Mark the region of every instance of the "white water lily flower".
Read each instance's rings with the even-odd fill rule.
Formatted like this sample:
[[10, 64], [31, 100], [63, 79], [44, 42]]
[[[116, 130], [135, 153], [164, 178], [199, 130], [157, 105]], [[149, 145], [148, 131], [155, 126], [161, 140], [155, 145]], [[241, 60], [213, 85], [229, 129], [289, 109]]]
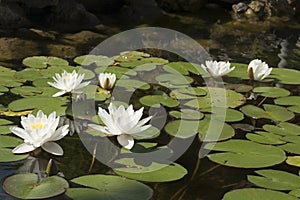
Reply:
[[251, 61], [248, 66], [248, 70], [247, 70], [249, 78], [253, 80], [258, 80], [258, 81], [262, 80], [268, 76], [271, 73], [272, 69], [273, 68], [269, 68], [268, 64], [258, 59], [255, 59]]
[[104, 89], [108, 89], [108, 90], [112, 88], [113, 88], [114, 85], [116, 80], [116, 75], [111, 73], [100, 73], [98, 77], [100, 87]]
[[219, 77], [223, 76], [227, 74], [236, 68], [234, 67], [230, 68], [230, 64], [229, 62], [219, 61], [207, 61], [206, 60], [205, 65], [201, 65], [203, 69], [207, 71], [212, 77]]
[[75, 70], [74, 69], [72, 73], [68, 73], [68, 72], [64, 70], [64, 71], [61, 75], [57, 73], [55, 75], [53, 78], [55, 82], [54, 83], [50, 82], [47, 83], [54, 87], [61, 90], [53, 95], [53, 97], [57, 97], [69, 92], [77, 92], [77, 90], [86, 86], [90, 83], [90, 81], [82, 83], [81, 83], [85, 75], [86, 74], [80, 74], [82, 75], [77, 74]]
[[18, 146], [11, 151], [17, 154], [30, 152], [34, 150], [39, 147], [52, 154], [57, 155], [63, 155], [63, 150], [58, 144], [53, 141], [59, 140], [69, 133], [69, 125], [65, 125], [57, 129], [60, 117], [56, 117], [56, 112], [52, 112], [48, 117], [40, 110], [39, 110], [36, 117], [30, 113], [27, 117], [22, 116], [21, 121], [23, 128], [15, 127], [10, 128], [11, 132], [25, 140], [24, 143]]
[[117, 108], [111, 103], [108, 108], [108, 112], [100, 107], [98, 113], [99, 116], [106, 126], [95, 125], [93, 124], [89, 124], [90, 127], [94, 129], [104, 133], [110, 136], [117, 136], [117, 141], [118, 139], [119, 144], [127, 149], [131, 149], [134, 145], [134, 140], [132, 136], [142, 136], [141, 133], [145, 130], [152, 126], [150, 125], [145, 125], [152, 117], [152, 115], [142, 120], [140, 120], [143, 114], [143, 107], [136, 111], [133, 110], [133, 106], [131, 104], [126, 110], [123, 105], [122, 105]]

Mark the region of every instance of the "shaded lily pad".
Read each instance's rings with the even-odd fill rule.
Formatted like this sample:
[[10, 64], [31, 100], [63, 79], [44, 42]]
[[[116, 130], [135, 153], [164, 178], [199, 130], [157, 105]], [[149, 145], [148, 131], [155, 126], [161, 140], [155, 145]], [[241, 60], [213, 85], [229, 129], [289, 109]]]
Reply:
[[169, 95], [170, 95], [170, 97], [178, 99], [193, 99], [197, 97], [198, 96], [203, 96], [207, 94], [207, 92], [201, 88], [199, 87], [189, 87], [187, 88], [186, 87], [177, 89], [171, 91]]
[[242, 93], [250, 92], [253, 88], [254, 87], [250, 85], [240, 84], [226, 84], [225, 87], [227, 89], [233, 90], [237, 92]]
[[111, 66], [113, 67], [109, 67], [103, 68], [105, 67], [99, 67], [94, 70], [96, 74], [99, 74], [103, 72], [116, 74], [116, 77], [119, 79], [126, 75], [135, 76], [137, 75], [137, 72], [132, 70], [133, 69], [119, 67], [117, 66]]
[[88, 188], [69, 188], [66, 193], [66, 195], [75, 200], [82, 200], [99, 199], [104, 200], [119, 199], [129, 200], [136, 199], [149, 199], [152, 197], [153, 193], [152, 189], [142, 183], [132, 180], [126, 179], [121, 177], [108, 175], [86, 175], [88, 176], [83, 176], [70, 180], [73, 182], [84, 186]]
[[203, 118], [204, 116], [204, 114], [197, 110], [186, 109], [182, 109], [179, 111], [173, 111], [169, 112], [170, 115], [178, 119], [182, 119], [195, 120], [199, 120]]
[[123, 62], [137, 60], [143, 58], [150, 57], [150, 54], [142, 52], [136, 51], [124, 51], [126, 52], [121, 52], [120, 55], [114, 57], [115, 60], [118, 61]]
[[30, 174], [17, 174], [9, 177], [4, 180], [3, 186], [4, 190], [9, 194], [15, 197], [23, 199], [35, 199], [48, 198], [56, 196], [65, 192], [65, 191], [69, 186], [68, 182], [64, 179], [60, 177], [56, 176], [52, 176], [42, 179], [39, 183], [39, 179], [37, 174], [32, 174], [28, 173]]
[[133, 69], [134, 71], [141, 72], [151, 71], [155, 69], [156, 69], [157, 65], [154, 63], [148, 63], [141, 65], [137, 66], [134, 68]]
[[265, 189], [251, 188], [244, 188], [246, 189], [242, 189], [234, 190], [229, 192], [224, 195], [223, 200], [284, 200], [297, 200], [298, 198], [294, 196], [292, 196], [282, 192]]
[[145, 90], [150, 89], [151, 86], [147, 83], [139, 80], [131, 79], [121, 79], [117, 81], [115, 87], [119, 87], [126, 88], [126, 91], [135, 91], [137, 89], [141, 89]]
[[169, 122], [165, 127], [165, 131], [170, 135], [180, 138], [188, 138], [193, 136], [197, 134], [198, 132], [199, 122], [197, 121], [179, 120], [174, 120], [176, 121]]
[[198, 97], [198, 98], [187, 102], [185, 105], [196, 108], [205, 109], [203, 108], [218, 107], [227, 107], [234, 108], [239, 106], [245, 103], [245, 97], [241, 94], [231, 90], [225, 90], [221, 88], [211, 88], [203, 87], [202, 89], [206, 91], [207, 95], [202, 97]]
[[34, 56], [32, 57], [28, 57], [23, 60], [22, 63], [26, 66], [33, 68], [42, 69], [42, 68], [46, 68], [50, 65], [51, 66], [67, 66], [69, 63], [65, 60], [60, 58], [54, 57], [38, 56]]
[[284, 171], [276, 170], [259, 170], [254, 172], [262, 176], [247, 175], [249, 181], [258, 186], [269, 189], [278, 190], [293, 190], [299, 188], [300, 188], [300, 177], [297, 175], [289, 173]]
[[8, 105], [8, 108], [13, 111], [19, 111], [32, 110], [34, 109], [39, 110], [43, 110], [44, 114], [49, 114], [54, 111], [56, 111], [58, 116], [59, 115], [64, 115], [67, 101], [62, 99], [63, 98], [43, 97], [27, 97], [29, 98], [25, 98], [19, 99], [14, 101]]
[[119, 65], [123, 67], [129, 67], [131, 68], [142, 65], [149, 63], [159, 64], [163, 64], [168, 63], [168, 62], [169, 61], [162, 58], [151, 57], [147, 58], [143, 58], [138, 60], [134, 60], [123, 62], [122, 61]]
[[281, 97], [289, 96], [290, 94], [291, 93], [287, 90], [283, 88], [271, 87], [257, 87], [253, 89], [253, 92], [258, 93], [262, 96], [274, 98]]
[[248, 133], [246, 136], [249, 140], [263, 144], [269, 144], [274, 145], [283, 144], [287, 143], [285, 141], [281, 140], [282, 137], [273, 133], [265, 132], [262, 131], [258, 131], [254, 133]]
[[243, 113], [240, 112], [236, 110], [229, 108], [225, 108], [227, 109], [215, 107], [213, 108], [211, 108], [201, 109], [202, 112], [208, 112], [212, 113], [214, 119], [223, 120], [226, 122], [235, 122], [240, 121], [245, 118], [244, 117]]
[[273, 68], [273, 69], [270, 76], [269, 74], [269, 78], [274, 78], [278, 80], [280, 82], [278, 83], [287, 84], [300, 84], [300, 78], [299, 80], [300, 75], [300, 71], [292, 69], [282, 68]]
[[204, 147], [209, 150], [211, 149], [215, 151], [221, 151], [221, 153], [209, 153], [208, 158], [212, 161], [218, 163], [222, 165], [241, 168], [259, 168], [271, 166], [281, 163], [285, 160], [286, 156], [283, 150], [274, 146], [265, 145], [256, 143], [251, 141], [241, 140], [231, 140], [223, 142], [216, 143], [215, 146], [209, 143]]
[[125, 165], [127, 167], [118, 168], [114, 168], [114, 172], [122, 176], [132, 179], [144, 181], [149, 182], [167, 182], [181, 179], [182, 178], [187, 174], [187, 170], [185, 168], [178, 164], [174, 163], [169, 165], [153, 162], [148, 166], [144, 166], [141, 164], [137, 164], [135, 163], [133, 158], [124, 158], [116, 161], [117, 163]]
[[159, 107], [159, 104], [161, 104], [168, 107], [177, 107], [179, 104], [180, 103], [176, 100], [172, 98], [166, 96], [158, 95], [148, 95], [148, 96], [141, 97], [139, 101], [144, 105], [147, 106], [154, 106]]
[[87, 66], [93, 64], [93, 63], [97, 65], [95, 66], [106, 67], [113, 64], [114, 63], [114, 59], [110, 58], [106, 56], [98, 55], [84, 55], [82, 56], [76, 57], [74, 60], [74, 62], [78, 63], [78, 64]]
[[191, 77], [182, 75], [180, 74], [173, 74], [169, 73], [171, 74], [162, 74], [155, 77], [155, 79], [159, 82], [165, 82], [176, 85], [189, 85], [194, 81]]
[[263, 105], [264, 109], [251, 105], [247, 105], [241, 108], [240, 110], [246, 115], [255, 119], [264, 118], [279, 122], [283, 121], [287, 121], [291, 119], [295, 116], [292, 112], [287, 110], [286, 108], [274, 105], [269, 104], [265, 104]]

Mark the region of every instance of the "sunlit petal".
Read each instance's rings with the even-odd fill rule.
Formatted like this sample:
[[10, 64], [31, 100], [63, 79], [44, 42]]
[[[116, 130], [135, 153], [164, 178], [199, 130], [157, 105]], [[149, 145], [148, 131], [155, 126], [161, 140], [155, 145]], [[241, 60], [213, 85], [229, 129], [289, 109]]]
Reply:
[[27, 153], [32, 151], [36, 149], [34, 146], [29, 144], [24, 143], [22, 144], [21, 144], [12, 150], [13, 153], [18, 154]]
[[117, 139], [120, 145], [127, 149], [131, 149], [134, 145], [134, 138], [133, 140], [132, 136], [128, 135], [120, 135], [116, 137], [118, 138]]
[[64, 153], [62, 148], [61, 147], [61, 146], [54, 142], [48, 142], [46, 143], [41, 146], [43, 150], [47, 151], [47, 152], [52, 154], [55, 155], [62, 156], [63, 154]]

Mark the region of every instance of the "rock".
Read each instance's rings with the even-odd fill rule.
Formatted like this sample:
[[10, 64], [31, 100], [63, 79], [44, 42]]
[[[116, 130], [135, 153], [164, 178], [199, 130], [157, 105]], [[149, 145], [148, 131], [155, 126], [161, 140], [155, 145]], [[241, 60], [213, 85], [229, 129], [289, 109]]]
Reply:
[[247, 6], [250, 8], [255, 12], [257, 13], [263, 11], [265, 4], [259, 1], [253, 1]]
[[0, 27], [4, 29], [15, 28], [17, 28], [27, 26], [31, 23], [29, 21], [26, 17], [24, 13], [19, 6], [18, 6], [14, 4], [7, 5], [9, 4], [0, 4]]
[[167, 11], [176, 12], [184, 11], [187, 12], [194, 12], [194, 13], [200, 10], [207, 2], [207, 0], [156, 0], [156, 1], [161, 8]]
[[25, 40], [18, 38], [9, 38], [3, 37], [5, 38], [0, 38], [0, 61], [14, 60], [21, 59], [22, 59], [29, 56], [38, 55], [40, 54], [39, 47], [39, 45], [33, 41]]
[[77, 56], [78, 54], [76, 48], [76, 47], [68, 45], [53, 44], [49, 44], [48, 46], [47, 44], [47, 50], [48, 48], [49, 55], [65, 58], [73, 58]]
[[242, 2], [240, 2], [240, 3], [232, 5], [232, 8], [233, 12], [237, 13], [241, 13], [247, 11], [248, 7], [248, 5], [246, 3]]

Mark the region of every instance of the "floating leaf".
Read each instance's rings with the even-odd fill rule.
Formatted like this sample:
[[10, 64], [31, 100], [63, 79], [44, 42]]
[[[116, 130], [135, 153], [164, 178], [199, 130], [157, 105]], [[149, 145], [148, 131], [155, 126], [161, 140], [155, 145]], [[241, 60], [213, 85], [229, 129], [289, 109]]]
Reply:
[[97, 66], [102, 67], [106, 67], [113, 64], [114, 62], [114, 60], [113, 59], [106, 56], [98, 55], [85, 55], [77, 57], [74, 60], [74, 62], [78, 63], [78, 64], [87, 66], [93, 64], [93, 63]]
[[281, 121], [287, 121], [293, 118], [294, 118], [295, 115], [291, 112], [286, 109], [286, 108], [274, 105], [266, 104], [263, 105], [264, 109], [251, 105], [247, 105], [241, 108], [240, 110], [246, 115], [251, 117], [255, 119], [263, 118], [270, 119], [274, 121], [280, 122]]
[[261, 187], [269, 189], [278, 190], [293, 190], [299, 188], [300, 188], [300, 177], [297, 175], [289, 173], [284, 171], [276, 170], [259, 170], [254, 172], [262, 176], [260, 176], [248, 175], [247, 177], [249, 181], [258, 186]]
[[89, 188], [69, 188], [66, 193], [66, 195], [75, 200], [82, 200], [99, 199], [104, 200], [119, 199], [129, 200], [136, 199], [149, 199], [153, 196], [153, 192], [151, 188], [139, 182], [132, 180], [126, 179], [121, 177], [108, 175], [87, 175], [83, 176], [70, 180], [73, 182], [84, 186]]
[[261, 95], [261, 96], [274, 98], [281, 97], [289, 96], [290, 94], [291, 93], [287, 90], [283, 88], [271, 87], [257, 87], [253, 89], [253, 92], [258, 93]]
[[42, 69], [42, 68], [46, 68], [50, 65], [51, 66], [67, 66], [69, 63], [65, 60], [60, 58], [54, 57], [38, 56], [34, 56], [32, 57], [28, 57], [23, 60], [22, 63], [26, 66], [33, 68]]
[[[56, 73], [60, 74], [64, 72], [64, 71], [68, 71], [66, 72], [70, 73], [74, 70], [77, 71], [81, 68], [77, 67], [71, 66], [51, 66], [46, 69], [42, 69], [40, 70], [40, 74], [41, 74], [46, 77], [51, 78], [54, 76], [55, 76]], [[51, 82], [54, 82], [53, 78]], [[39, 76], [38, 78], [40, 78]], [[36, 78], [35, 80], [37, 80]]]
[[185, 105], [196, 108], [205, 109], [203, 108], [218, 107], [227, 107], [234, 108], [244, 104], [245, 100], [245, 97], [241, 94], [231, 90], [227, 90], [220, 88], [211, 88], [203, 87], [202, 89], [206, 91], [207, 95], [203, 97], [199, 97], [190, 101], [188, 101]]
[[16, 72], [15, 74], [15, 78], [21, 80], [25, 80], [24, 83], [27, 80], [33, 81], [37, 79], [41, 78], [41, 76], [42, 76], [40, 72], [35, 69], [30, 68], [26, 68], [28, 69], [25, 69], [21, 71]]
[[231, 191], [225, 194], [222, 200], [284, 200], [297, 200], [299, 199], [294, 196], [292, 196], [285, 193], [271, 190], [254, 188], [247, 188], [243, 189], [240, 189]]
[[150, 89], [151, 86], [147, 83], [139, 80], [131, 79], [121, 79], [117, 81], [115, 87], [119, 87], [126, 88], [126, 91], [135, 91], [137, 89], [141, 89], [145, 90]]
[[177, 107], [179, 104], [180, 103], [176, 100], [172, 98], [166, 96], [158, 95], [149, 95], [147, 96], [141, 97], [139, 101], [144, 105], [147, 106], [159, 106], [157, 105], [161, 104], [168, 107]]
[[204, 116], [204, 114], [197, 110], [186, 109], [182, 109], [179, 111], [173, 111], [169, 112], [170, 115], [178, 119], [182, 119], [195, 120], [199, 120], [203, 118]]
[[125, 165], [127, 167], [119, 168], [115, 168], [113, 171], [119, 175], [124, 176], [131, 179], [139, 180], [149, 182], [167, 182], [181, 179], [183, 177], [187, 174], [187, 170], [185, 168], [178, 164], [174, 163], [169, 165], [153, 162], [148, 166], [143, 166], [143, 164], [139, 164], [135, 163], [133, 158], [124, 158], [116, 161], [117, 163]]
[[11, 127], [13, 127], [10, 125], [14, 123], [12, 122], [4, 119], [0, 119], [0, 134], [7, 134], [11, 133], [10, 128]]
[[167, 62], [169, 61], [162, 58], [151, 57], [147, 58], [143, 58], [138, 60], [134, 60], [123, 62], [122, 61], [119, 65], [123, 67], [129, 67], [133, 68], [134, 67], [143, 65], [149, 63], [162, 64], [169, 63]]
[[10, 148], [13, 148], [23, 143], [24, 142], [20, 139], [15, 137], [5, 136], [0, 136], [0, 162], [10, 162], [22, 160], [29, 156], [27, 155], [29, 154], [22, 154], [17, 155], [12, 153], [12, 149]]
[[169, 73], [171, 74], [162, 74], [155, 77], [155, 81], [156, 80], [159, 82], [165, 82], [176, 85], [189, 85], [194, 81], [191, 77], [182, 75], [180, 74], [173, 74]]
[[127, 76], [136, 76], [137, 74], [137, 72], [132, 70], [133, 69], [124, 68], [116, 66], [111, 66], [113, 67], [99, 67], [95, 69], [95, 73], [98, 74], [103, 73], [103, 72], [116, 74], [116, 75], [118, 79], [122, 78], [126, 75]]
[[286, 157], [284, 151], [279, 148], [272, 146], [260, 144], [251, 141], [241, 140], [231, 140], [223, 142], [216, 143], [215, 146], [209, 143], [204, 147], [209, 150], [211, 149], [215, 151], [222, 151], [222, 153], [211, 153], [207, 156], [211, 161], [227, 166], [243, 168], [259, 168], [271, 166], [281, 163], [285, 160]]
[[186, 87], [177, 89], [171, 91], [169, 95], [170, 95], [170, 97], [178, 99], [193, 99], [197, 97], [198, 96], [203, 96], [207, 94], [207, 92], [201, 88], [199, 87], [191, 87], [185, 88]]
[[300, 72], [300, 71], [292, 69], [282, 68], [273, 68], [273, 69], [270, 76], [269, 74], [269, 78], [274, 78], [280, 81], [279, 82], [279, 83], [284, 84], [300, 84], [300, 78], [299, 80]]
[[11, 92], [15, 94], [17, 94], [23, 96], [35, 96], [37, 94], [41, 94], [42, 92], [43, 91], [38, 88], [30, 86], [22, 86], [20, 87], [16, 87], [11, 89]]
[[216, 107], [212, 108], [208, 108], [200, 110], [203, 112], [208, 112], [212, 113], [213, 118], [216, 119], [220, 120], [220, 121], [224, 120], [226, 122], [235, 122], [240, 121], [245, 118], [244, 117], [243, 113], [240, 112], [236, 110], [229, 108], [221, 108]]
[[61, 98], [45, 97], [27, 97], [29, 98], [24, 98], [14, 101], [8, 105], [9, 109], [13, 111], [23, 111], [35, 109], [38, 110], [43, 110], [44, 114], [49, 114], [56, 110], [58, 116], [59, 115], [64, 115], [64, 114], [66, 107], [66, 101]]
[[252, 141], [257, 142], [263, 144], [269, 144], [274, 145], [283, 144], [287, 143], [285, 141], [281, 140], [281, 136], [277, 135], [273, 133], [266, 132], [260, 131], [258, 131], [254, 133], [248, 133], [246, 136], [246, 138]]
[[188, 138], [193, 136], [198, 133], [199, 122], [197, 121], [178, 120], [174, 120], [176, 121], [169, 122], [165, 127], [165, 131], [170, 135], [180, 138]]
[[192, 74], [202, 75], [206, 74], [206, 72], [201, 66], [201, 65], [196, 64], [188, 62], [171, 62], [163, 67], [163, 68], [166, 72], [173, 73], [179, 73], [184, 75], [188, 75], [190, 71]]
[[146, 72], [151, 71], [156, 69], [157, 65], [158, 64], [152, 63], [148, 63], [141, 65], [137, 66], [134, 68], [133, 69], [134, 71], [139, 72]]
[[247, 72], [248, 65], [247, 64], [235, 63], [231, 63], [231, 67], [235, 66], [235, 69], [228, 74], [226, 75], [229, 77], [235, 77], [243, 79], [249, 79]]
[[291, 135], [300, 135], [300, 126], [297, 125], [292, 123], [284, 122], [282, 122], [277, 125], [278, 126], [272, 125], [267, 124], [263, 126], [263, 129], [269, 132], [279, 135], [284, 135], [282, 136]]
[[286, 159], [286, 163], [293, 166], [300, 167], [300, 156], [288, 156], [287, 161]]
[[23, 199], [37, 199], [48, 198], [56, 196], [65, 192], [65, 191], [69, 186], [68, 182], [64, 179], [60, 177], [56, 176], [52, 176], [42, 179], [39, 183], [39, 178], [37, 174], [32, 174], [28, 173], [30, 174], [17, 174], [9, 177], [4, 180], [3, 186], [4, 190], [9, 194], [15, 197]]
[[123, 62], [137, 60], [143, 58], [150, 57], [150, 54], [142, 52], [136, 51], [124, 51], [126, 52], [121, 52], [119, 56], [115, 56], [114, 59], [117, 61]]
[[250, 85], [240, 84], [226, 84], [225, 87], [227, 89], [233, 90], [240, 93], [245, 93], [250, 92], [253, 88], [254, 87]]
[[275, 104], [282, 105], [287, 105], [291, 107], [288, 107], [288, 109], [294, 112], [299, 113], [300, 113], [300, 97], [298, 96], [287, 96], [289, 97], [285, 97], [279, 98], [274, 100]]

